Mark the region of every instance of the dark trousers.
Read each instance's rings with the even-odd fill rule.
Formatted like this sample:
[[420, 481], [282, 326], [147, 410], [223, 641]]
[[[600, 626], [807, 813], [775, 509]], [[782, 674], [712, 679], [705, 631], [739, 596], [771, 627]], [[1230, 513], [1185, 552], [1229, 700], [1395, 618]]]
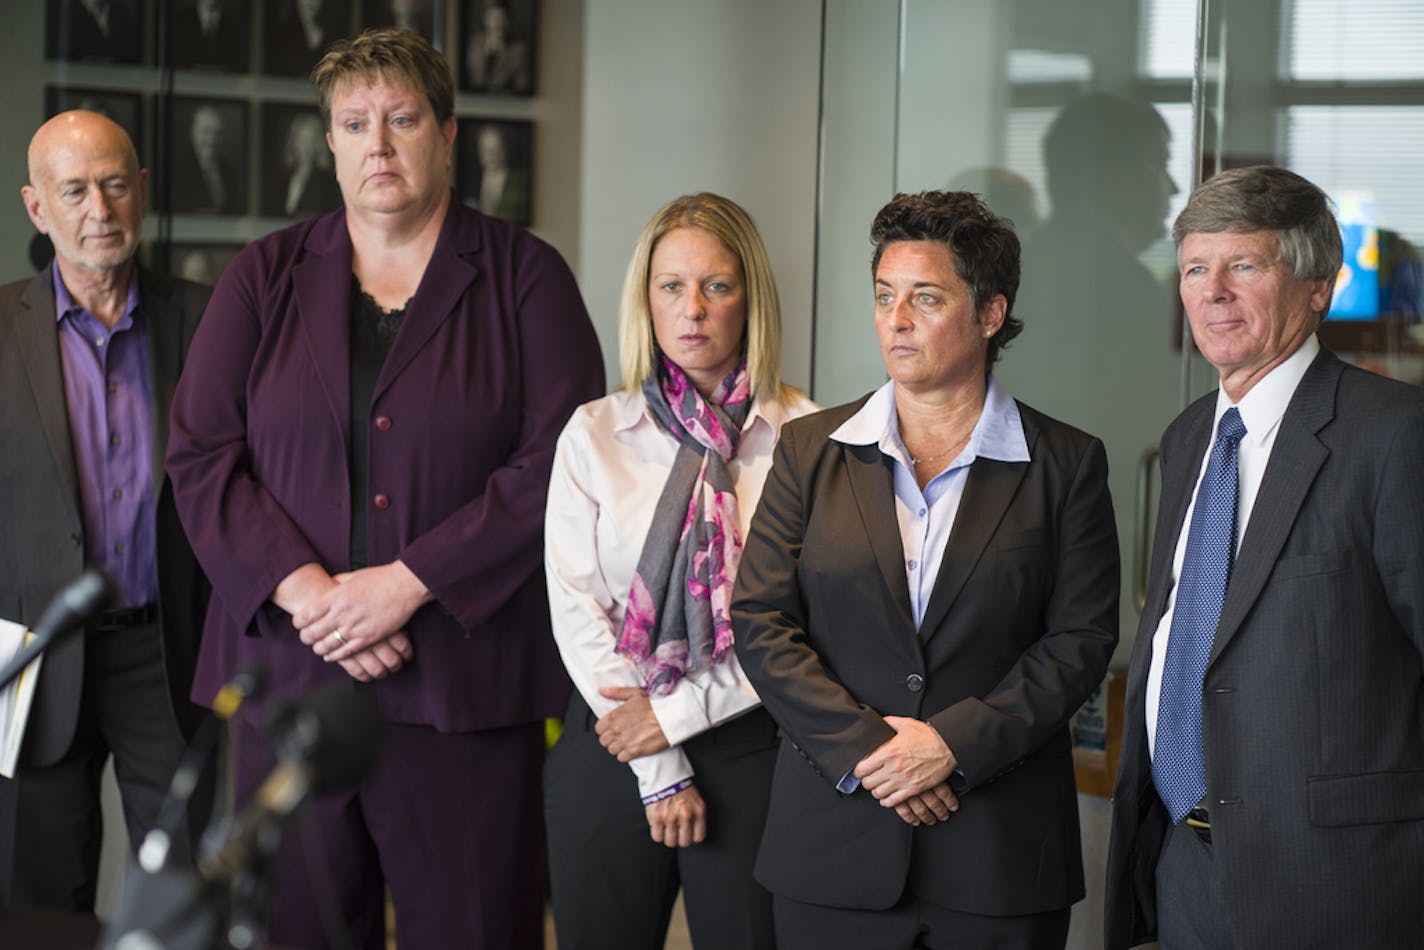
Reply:
[[[1039, 914], [1003, 917], [986, 916], [950, 910], [906, 892], [895, 906], [885, 910], [864, 910], [827, 907], [776, 897], [774, 902], [778, 945], [782, 950], [821, 950], [828, 947], [854, 947], [860, 950], [1050, 950], [1061, 950], [1066, 944], [1071, 911], [1066, 908]], [[965, 873], [972, 874], [972, 859], [967, 859]]]
[[1182, 822], [1168, 828], [1156, 869], [1158, 935], [1161, 946], [1167, 950], [1230, 950], [1233, 946], [1227, 919], [1220, 877], [1209, 845], [1203, 843], [1191, 829]]
[[565, 722], [565, 731], [551, 753], [544, 777], [552, 899], [559, 950], [657, 950], [662, 947], [672, 908], [681, 886], [692, 941], [697, 950], [756, 950], [775, 947], [770, 897], [751, 875], [765, 820], [776, 747], [775, 726], [760, 708], [682, 744], [695, 770], [694, 783], [706, 804], [708, 835], [703, 843], [681, 850], [652, 841], [636, 779], [630, 769], [601, 747], [593, 730], [594, 717], [576, 693]]
[[[136, 851], [158, 816], [172, 776], [187, 747], [174, 716], [164, 674], [160, 633], [157, 623], [86, 634], [83, 687], [76, 733], [66, 754], [53, 765], [38, 768], [21, 765], [14, 781], [0, 780], [7, 841], [5, 891], [12, 905], [93, 914], [103, 830], [99, 785], [105, 763], [112, 754], [131, 848]], [[182, 820], [172, 830], [171, 866], [190, 864], [194, 844], [212, 808], [213, 769], [210, 762]]]
[[[384, 891], [388, 886], [394, 903], [398, 946], [428, 950], [523, 950], [542, 947], [544, 894], [542, 809], [539, 777], [544, 755], [543, 722], [498, 729], [445, 735], [427, 726], [386, 724], [376, 766], [357, 786], [313, 796], [287, 827], [270, 872], [268, 927], [272, 944], [314, 950], [331, 946], [384, 950]], [[239, 809], [272, 768], [271, 751], [260, 731], [243, 723], [234, 730], [235, 787]]]

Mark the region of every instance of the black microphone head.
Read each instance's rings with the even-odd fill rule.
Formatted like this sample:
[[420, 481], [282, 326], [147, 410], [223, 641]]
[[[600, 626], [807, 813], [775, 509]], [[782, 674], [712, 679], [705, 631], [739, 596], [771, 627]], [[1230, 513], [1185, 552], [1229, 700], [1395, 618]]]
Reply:
[[310, 768], [312, 791], [322, 791], [354, 784], [369, 770], [375, 760], [382, 726], [382, 719], [376, 703], [368, 693], [344, 686], [329, 686], [315, 689], [276, 715], [270, 728], [279, 761], [304, 761]]
[[115, 586], [104, 572], [94, 567], [89, 567], [76, 579], [66, 584], [58, 591], [31, 628], [36, 636], [47, 642], [75, 630], [92, 618], [116, 597]]
[[86, 620], [106, 607], [117, 597], [117, 591], [113, 583], [105, 572], [95, 567], [87, 567], [79, 578], [67, 585], [58, 596], [63, 603], [66, 610], [82, 620]]

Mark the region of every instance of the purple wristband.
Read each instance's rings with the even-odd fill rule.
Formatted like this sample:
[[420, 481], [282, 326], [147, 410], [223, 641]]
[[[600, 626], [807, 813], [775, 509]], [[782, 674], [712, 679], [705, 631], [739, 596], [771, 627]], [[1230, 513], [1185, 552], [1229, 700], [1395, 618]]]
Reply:
[[643, 797], [642, 802], [645, 806], [650, 805], [679, 793], [693, 786], [693, 780], [689, 778], [680, 781], [662, 790]]

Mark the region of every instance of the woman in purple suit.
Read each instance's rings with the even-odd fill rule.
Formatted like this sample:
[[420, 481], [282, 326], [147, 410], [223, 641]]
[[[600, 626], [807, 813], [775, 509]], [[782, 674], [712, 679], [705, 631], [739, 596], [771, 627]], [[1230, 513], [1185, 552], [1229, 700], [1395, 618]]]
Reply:
[[[227, 269], [214, 294], [175, 397], [168, 463], [183, 521], [216, 592], [204, 631], [194, 698], [206, 702], [239, 669], [258, 663], [270, 671], [276, 699], [337, 680], [372, 694], [387, 723], [377, 764], [358, 786], [315, 799], [278, 852], [269, 913], [272, 943], [308, 948], [347, 944], [320, 922], [332, 916], [345, 923], [357, 948], [384, 947], [384, 890], [392, 895], [402, 947], [538, 947], [542, 940], [542, 720], [559, 712], [568, 692], [549, 633], [540, 562], [540, 526], [555, 439], [574, 407], [603, 391], [599, 347], [571, 274], [555, 250], [523, 231], [452, 201], [448, 177], [456, 129], [449, 66], [421, 37], [408, 31], [381, 28], [333, 45], [314, 73], [345, 208], [276, 232], [249, 245]], [[251, 721], [237, 724], [236, 793], [240, 805], [271, 768], [267, 742]]]

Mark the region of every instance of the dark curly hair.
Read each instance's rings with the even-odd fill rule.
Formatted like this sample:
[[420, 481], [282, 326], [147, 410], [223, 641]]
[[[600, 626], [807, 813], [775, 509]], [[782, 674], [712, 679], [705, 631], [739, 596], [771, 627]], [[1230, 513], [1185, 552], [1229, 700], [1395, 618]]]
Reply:
[[1000, 350], [1021, 333], [1024, 324], [1012, 314], [1020, 276], [1020, 242], [1009, 220], [994, 215], [974, 194], [967, 192], [928, 191], [917, 194], [898, 194], [875, 216], [870, 235], [874, 248], [871, 263], [873, 280], [883, 253], [890, 244], [907, 241], [934, 241], [950, 249], [957, 274], [970, 288], [976, 316], [998, 294], [1006, 300], [1004, 323], [988, 342], [986, 372], [998, 359]]

